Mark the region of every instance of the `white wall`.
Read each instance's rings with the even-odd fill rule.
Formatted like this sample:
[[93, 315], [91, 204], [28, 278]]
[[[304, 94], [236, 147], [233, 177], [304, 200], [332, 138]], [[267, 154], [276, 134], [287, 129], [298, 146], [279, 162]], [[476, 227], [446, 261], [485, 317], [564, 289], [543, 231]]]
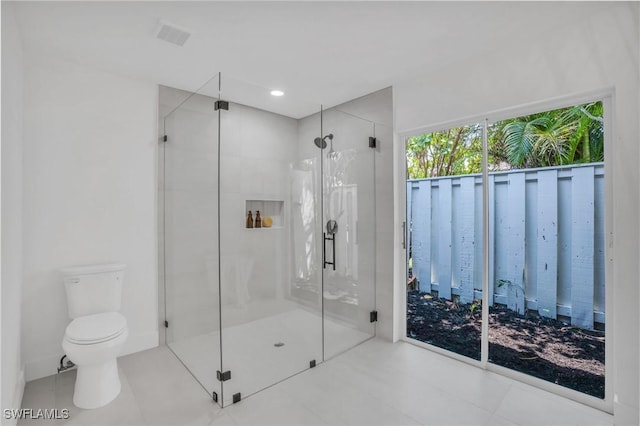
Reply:
[[[220, 207], [221, 275], [221, 290], [223, 328], [288, 310], [286, 300], [292, 284], [291, 271], [289, 267], [291, 255], [289, 248], [291, 225], [286, 213], [290, 197], [290, 166], [296, 158], [297, 132], [297, 120], [281, 115], [231, 102], [228, 110], [221, 113]], [[261, 210], [262, 216], [273, 215], [273, 225], [271, 229], [246, 229], [247, 210], [253, 210], [252, 214], [255, 220], [256, 210]], [[273, 201], [269, 206], [275, 210], [282, 206], [282, 215], [265, 211], [266, 203], [256, 203], [247, 205], [246, 200], [258, 200]]]
[[2, 302], [1, 313], [1, 375], [2, 379], [1, 408], [19, 408], [24, 387], [24, 371], [21, 356], [20, 331], [21, 321], [22, 273], [22, 119], [22, 76], [23, 70], [21, 41], [13, 11], [13, 5], [2, 2], [2, 140], [1, 151], [2, 213], [1, 228], [2, 232], [1, 265], [1, 298]]
[[58, 361], [62, 354], [61, 342], [68, 322], [66, 300], [59, 269], [64, 266], [120, 261], [128, 265], [123, 292], [122, 312], [128, 320], [130, 334], [123, 353], [128, 353], [156, 346], [158, 341], [157, 314], [156, 219], [157, 87], [151, 83], [120, 77], [25, 51], [24, 64], [24, 208], [23, 214], [24, 256], [22, 335], [23, 352], [28, 380], [55, 373]]
[[[429, 71], [420, 78], [395, 85], [397, 128], [402, 131], [417, 127], [450, 121], [543, 100], [610, 87], [615, 87], [613, 111], [614, 116], [612, 157], [608, 161], [607, 176], [613, 180], [613, 244], [614, 262], [613, 279], [614, 307], [611, 315], [613, 322], [613, 347], [612, 368], [615, 398], [614, 409], [616, 424], [638, 424], [639, 386], [638, 353], [638, 305], [639, 213], [639, 131], [638, 127], [639, 61], [638, 4], [611, 2], [605, 10], [584, 20], [531, 37], [531, 43], [502, 47], [487, 55], [464, 55], [464, 63], [455, 66]], [[552, 4], [540, 4], [552, 10]]]

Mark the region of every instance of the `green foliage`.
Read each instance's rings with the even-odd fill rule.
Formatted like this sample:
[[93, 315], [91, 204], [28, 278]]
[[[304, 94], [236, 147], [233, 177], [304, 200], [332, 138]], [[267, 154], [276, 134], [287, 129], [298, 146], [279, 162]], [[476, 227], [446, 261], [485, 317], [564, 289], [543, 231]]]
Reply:
[[603, 110], [601, 101], [594, 103], [554, 110], [506, 120], [496, 123], [495, 128], [500, 129], [503, 136], [507, 160], [513, 168], [527, 168], [552, 166], [594, 162], [603, 160], [603, 123], [602, 116]]
[[500, 288], [506, 285], [509, 286], [513, 285], [511, 284], [513, 283], [509, 280], [498, 279], [496, 283], [499, 288]]
[[[600, 101], [566, 108], [548, 111], [500, 121], [492, 124], [489, 128], [488, 141], [489, 156], [488, 161], [490, 171], [553, 166], [604, 161], [603, 118], [603, 106]], [[482, 128], [480, 123], [412, 137], [407, 141], [407, 171], [409, 179], [414, 179], [476, 173], [480, 173], [482, 165]]]
[[469, 308], [470, 316], [473, 317], [477, 314], [482, 312], [481, 311], [482, 305], [482, 300], [480, 299], [476, 299], [470, 304]]
[[407, 142], [407, 159], [408, 175], [410, 179], [477, 173], [481, 170], [482, 143], [481, 126], [477, 124], [475, 125], [453, 128], [446, 131], [424, 134], [412, 137]]

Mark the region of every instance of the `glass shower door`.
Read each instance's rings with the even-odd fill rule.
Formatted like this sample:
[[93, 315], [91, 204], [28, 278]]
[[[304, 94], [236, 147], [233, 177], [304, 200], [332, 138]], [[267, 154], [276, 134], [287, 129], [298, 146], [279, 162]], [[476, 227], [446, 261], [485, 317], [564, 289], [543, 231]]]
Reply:
[[[306, 298], [293, 291], [300, 277], [296, 277], [292, 241], [299, 241], [300, 233], [296, 227], [301, 211], [300, 201], [304, 201], [305, 223], [313, 228], [315, 211], [318, 198], [307, 190], [313, 191], [313, 172], [304, 173], [314, 168], [298, 167], [320, 132], [320, 106], [298, 101], [288, 94], [280, 98], [271, 95], [269, 89], [226, 78], [223, 74], [221, 96], [228, 103], [228, 109], [220, 109], [220, 256], [222, 343], [223, 406], [227, 406], [306, 369], [322, 361], [322, 318], [319, 299], [320, 281], [315, 280], [318, 261], [315, 249], [306, 253], [309, 268], [305, 287], [311, 296]], [[317, 158], [320, 152], [312, 151]]]
[[164, 282], [166, 341], [169, 347], [213, 398], [220, 394], [222, 384], [216, 380], [216, 370], [220, 368], [220, 342], [217, 217], [218, 213], [218, 118], [214, 109], [218, 87], [218, 78], [214, 77], [196, 93], [189, 93], [177, 89], [161, 88], [161, 110], [165, 108], [164, 123], [164, 134], [166, 138], [160, 149], [160, 222], [161, 278]]
[[225, 407], [317, 364], [375, 335], [375, 218], [375, 151], [369, 144], [376, 131], [372, 122], [334, 108], [323, 112], [320, 105], [302, 101], [291, 96], [275, 97], [267, 89], [217, 75], [195, 94], [168, 88], [161, 88], [161, 108], [166, 139], [160, 151], [160, 208], [161, 274], [165, 284], [166, 343], [218, 404]]
[[323, 275], [324, 358], [328, 359], [375, 335], [374, 311], [375, 307], [375, 167], [375, 150], [369, 146], [369, 138], [374, 136], [374, 125], [369, 121], [334, 108], [323, 112], [323, 138], [325, 147], [322, 151], [322, 179], [323, 205], [322, 209]]

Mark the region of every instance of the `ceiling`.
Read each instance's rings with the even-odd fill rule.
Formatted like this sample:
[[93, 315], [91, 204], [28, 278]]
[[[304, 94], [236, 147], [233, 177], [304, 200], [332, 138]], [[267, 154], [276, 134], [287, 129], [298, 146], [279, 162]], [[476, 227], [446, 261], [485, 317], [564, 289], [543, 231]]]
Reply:
[[[604, 5], [599, 3], [455, 2], [217, 2], [207, 1], [185, 2], [62, 2], [16, 2], [16, 11], [25, 49], [49, 54], [106, 71], [152, 81], [156, 83], [191, 91], [196, 90], [218, 72], [222, 72], [222, 98], [263, 97], [264, 108], [295, 117], [303, 116], [318, 109], [320, 104], [332, 106], [415, 77], [435, 68], [455, 66], [473, 66], [473, 58], [498, 49], [508, 49], [528, 44], [542, 31], [590, 16]], [[193, 33], [184, 46], [180, 47], [155, 38], [155, 32], [160, 19], [187, 29]], [[284, 90], [285, 94], [279, 101], [260, 94], [263, 88]], [[208, 85], [212, 92], [217, 92], [217, 79]]]

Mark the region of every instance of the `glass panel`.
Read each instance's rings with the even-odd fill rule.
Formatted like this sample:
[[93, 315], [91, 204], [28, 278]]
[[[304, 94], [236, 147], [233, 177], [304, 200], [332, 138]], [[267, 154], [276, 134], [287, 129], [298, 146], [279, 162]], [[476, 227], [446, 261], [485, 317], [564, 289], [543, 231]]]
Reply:
[[218, 87], [218, 80], [216, 76], [194, 94], [162, 87], [160, 105], [167, 113], [164, 119], [164, 128], [168, 141], [161, 145], [161, 192], [163, 203], [162, 227], [160, 236], [163, 264], [166, 318], [169, 326], [166, 330], [166, 343], [208, 392], [220, 394], [220, 384], [216, 379], [216, 370], [220, 367], [218, 253], [218, 230], [217, 225], [218, 203], [218, 118], [214, 108]]
[[482, 124], [470, 125], [410, 137], [406, 143], [407, 179], [407, 337], [442, 348], [477, 360], [481, 358], [482, 247], [483, 230], [482, 219]]
[[514, 118], [494, 123], [489, 132], [490, 169], [494, 171], [489, 177], [490, 237], [490, 290], [489, 361], [599, 398], [604, 398], [605, 374], [604, 185], [604, 168], [603, 107], [601, 101]]
[[314, 150], [313, 139], [320, 134], [320, 107], [299, 100], [287, 93], [280, 97], [271, 96], [270, 90], [227, 78], [223, 74], [221, 98], [229, 103], [229, 110], [221, 110], [220, 205], [220, 245], [223, 371], [231, 371], [231, 379], [224, 382], [223, 405], [230, 405], [238, 394], [243, 398], [290, 376], [310, 367], [310, 361], [322, 361], [322, 323], [317, 238], [319, 152]]
[[374, 149], [369, 147], [369, 138], [374, 135], [373, 123], [334, 108], [323, 112], [322, 150], [323, 178], [323, 201], [322, 232], [324, 247], [323, 291], [324, 319], [324, 354], [326, 359], [346, 350], [375, 335], [375, 323], [370, 322], [370, 314], [375, 308], [375, 186]]

